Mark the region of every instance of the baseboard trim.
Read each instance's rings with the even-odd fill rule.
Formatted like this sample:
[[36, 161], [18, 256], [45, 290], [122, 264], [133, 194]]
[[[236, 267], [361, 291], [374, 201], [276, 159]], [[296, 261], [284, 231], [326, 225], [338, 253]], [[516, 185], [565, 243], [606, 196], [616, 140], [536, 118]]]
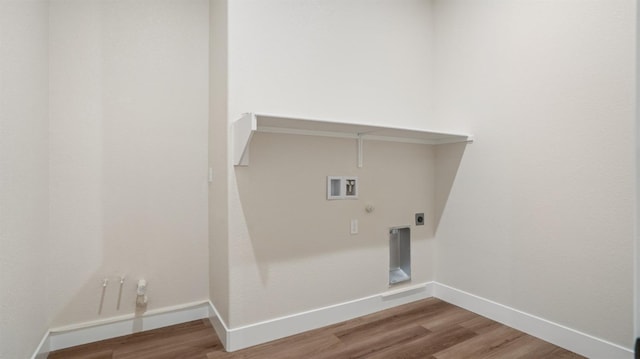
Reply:
[[53, 351], [70, 347], [131, 334], [143, 331], [155, 329], [199, 319], [209, 318], [210, 314], [208, 301], [204, 301], [157, 309], [146, 312], [140, 315], [132, 314], [70, 326], [54, 328], [50, 330], [48, 335], [49, 351]]
[[31, 358], [32, 359], [46, 359], [50, 351], [50, 332], [51, 331], [47, 330]]
[[228, 335], [229, 329], [217, 310], [213, 303], [209, 300], [209, 320], [217, 335], [219, 339], [225, 348], [225, 349], [229, 347], [228, 340]]
[[633, 350], [595, 337], [567, 327], [504, 305], [478, 296], [440, 283], [434, 283], [434, 296], [442, 300], [509, 326], [549, 342], [553, 344], [590, 358], [627, 359], [632, 358]]
[[633, 349], [624, 347], [478, 296], [437, 282], [426, 282], [418, 285], [403, 287], [374, 295], [236, 328], [229, 328], [220, 315], [211, 301], [193, 303], [150, 311], [141, 316], [130, 315], [67, 327], [51, 329], [42, 340], [32, 359], [46, 358], [48, 352], [97, 341], [200, 319], [208, 318], [227, 351], [231, 352], [344, 321], [426, 298], [434, 297], [466, 309], [587, 357], [594, 358], [624, 359], [633, 358]]
[[231, 352], [306, 331], [318, 328], [433, 296], [432, 282], [417, 285], [404, 287], [379, 294], [346, 302], [232, 329], [228, 327], [211, 301], [191, 303], [183, 305], [163, 308], [147, 312], [140, 316], [133, 314], [51, 329], [44, 336], [32, 359], [44, 359], [49, 352], [89, 343], [182, 323], [194, 320], [208, 318], [226, 350]]
[[432, 282], [402, 288], [391, 291], [304, 312], [227, 330], [226, 335], [226, 350], [230, 352], [289, 336], [295, 334], [333, 324], [404, 304], [426, 298], [432, 297]]

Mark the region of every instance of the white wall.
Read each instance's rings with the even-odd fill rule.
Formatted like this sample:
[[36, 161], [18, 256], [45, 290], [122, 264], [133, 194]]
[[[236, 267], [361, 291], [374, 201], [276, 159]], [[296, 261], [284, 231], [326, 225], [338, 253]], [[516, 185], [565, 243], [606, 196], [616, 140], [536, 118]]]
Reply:
[[228, 0], [210, 0], [210, 80], [209, 165], [212, 170], [212, 180], [209, 184], [209, 282], [210, 298], [222, 320], [228, 323], [229, 311], [229, 268], [228, 245], [229, 240], [228, 199], [228, 136], [229, 128], [227, 119], [228, 115], [228, 29], [227, 16]]
[[[635, 2], [629, 0], [576, 2], [485, 0], [340, 2], [244, 1], [229, 3], [229, 121], [235, 120], [242, 112], [253, 111], [474, 133], [479, 141], [466, 149], [459, 169], [443, 162], [460, 158], [461, 149], [447, 148], [436, 152], [436, 165], [447, 170], [435, 182], [440, 185], [455, 177], [451, 193], [436, 195], [436, 204], [447, 206], [437, 218], [435, 280], [627, 347], [631, 346], [633, 302], [634, 98]], [[322, 293], [336, 288], [315, 277], [297, 286], [278, 285], [269, 268], [260, 268], [260, 240], [255, 240], [248, 215], [254, 210], [242, 203], [243, 194], [241, 170], [232, 170], [229, 208], [231, 327], [287, 313], [292, 304], [284, 300], [245, 313], [242, 309], [258, 305], [251, 298], [270, 298], [270, 291], [281, 290], [280, 296], [298, 295], [299, 289], [319, 285], [315, 305], [336, 303], [340, 299]], [[329, 261], [320, 254], [313, 259], [320, 268]], [[301, 260], [288, 268], [304, 272]], [[363, 281], [361, 291], [375, 291]]]
[[[640, 222], [640, 208], [638, 204], [640, 203], [640, 108], [638, 104], [640, 101], [639, 95], [640, 81], [640, 61], [636, 60], [636, 92], [635, 96], [636, 104], [636, 130], [635, 135], [636, 153], [636, 186], [635, 209], [636, 213], [635, 224], [635, 273], [634, 301], [635, 305], [634, 326], [635, 337], [640, 339], [640, 229], [638, 225]], [[636, 20], [636, 57], [640, 48], [640, 23]], [[640, 20], [640, 6], [636, 6], [636, 18]]]
[[436, 271], [437, 281], [498, 302], [627, 347], [632, 347], [633, 323], [634, 160], [635, 52], [635, 0], [570, 1], [447, 0], [434, 2], [436, 69], [437, 116], [440, 122], [469, 130], [478, 138], [465, 154], [436, 235], [438, 261]]
[[[430, 114], [431, 47], [430, 38], [430, 2], [420, 0], [346, 1], [275, 1], [239, 0], [228, 3], [229, 39], [229, 121], [234, 121], [244, 112], [261, 112], [348, 121], [417, 126]], [[280, 208], [286, 201], [263, 204], [258, 212], [271, 208], [268, 218], [284, 225], [276, 216], [295, 215], [289, 222], [291, 229], [284, 228], [286, 239], [273, 244], [257, 230], [251, 233], [252, 220], [244, 215], [255, 214], [254, 203], [242, 205], [247, 191], [259, 194], [260, 183], [237, 190], [235, 171], [260, 171], [256, 156], [284, 149], [296, 158], [283, 164], [279, 152], [268, 159], [276, 172], [296, 168], [310, 176], [309, 167], [298, 147], [292, 147], [288, 138], [264, 139], [259, 148], [252, 150], [252, 164], [248, 169], [230, 170], [229, 217], [229, 253], [231, 306], [229, 324], [234, 327], [378, 293], [386, 290], [387, 252], [382, 248], [387, 238], [386, 229], [368, 243], [363, 234], [349, 243], [349, 219], [321, 218], [321, 222], [297, 221], [301, 214], [292, 208]], [[315, 168], [326, 172], [315, 173], [318, 187], [305, 183], [296, 189], [324, 192], [326, 175], [355, 174], [355, 142], [347, 146], [350, 158], [331, 163], [332, 159], [309, 149], [308, 154], [323, 164]], [[425, 267], [416, 280], [432, 279], [430, 253], [424, 242], [418, 261]], [[375, 217], [385, 226], [412, 223], [414, 207], [407, 207], [401, 224], [394, 215]], [[365, 202], [350, 203], [350, 214], [359, 216]], [[313, 206], [325, 206], [328, 201], [314, 192]], [[335, 277], [347, 270], [350, 262], [355, 276], [345, 272], [343, 282]], [[324, 238], [326, 227], [332, 227], [333, 238]], [[331, 141], [321, 140], [318, 149], [333, 145]], [[360, 230], [368, 236], [372, 228], [362, 225]], [[290, 249], [277, 247], [283, 241], [292, 245]], [[328, 173], [340, 169], [351, 173]], [[372, 155], [366, 154], [365, 162], [370, 163]], [[429, 166], [429, 157], [421, 164]], [[426, 192], [415, 196], [426, 198]], [[384, 192], [384, 184], [376, 187]]]
[[430, 2], [422, 0], [392, 0], [312, 1], [278, 0], [272, 1], [240, 0], [229, 3], [229, 116], [232, 121], [247, 111], [298, 115], [315, 118], [363, 122], [394, 123], [416, 126], [429, 116], [431, 83]]
[[[118, 1], [52, 0], [50, 5], [51, 137], [51, 260], [48, 267], [49, 297], [49, 313], [54, 327], [100, 319], [133, 312], [135, 308], [135, 282], [144, 276], [148, 282], [149, 309], [208, 299], [207, 185], [208, 57], [208, 0]], [[127, 275], [118, 309], [120, 275]], [[101, 283], [104, 277], [110, 277], [110, 282], [103, 296]]]
[[48, 156], [47, 152], [48, 70], [47, 37], [48, 13], [46, 1], [19, 1], [1, 0], [0, 5], [0, 331], [0, 358], [26, 358], [31, 355], [47, 330], [45, 274], [46, 268], [48, 210]]
[[[247, 188], [265, 183], [248, 184], [211, 145], [224, 189], [229, 169], [228, 209], [215, 205], [212, 221], [228, 221], [228, 243], [223, 226], [210, 243], [228, 245], [219, 251], [207, 248], [207, 110], [212, 105], [214, 136], [225, 131], [221, 116], [231, 121], [247, 110], [475, 133], [479, 141], [467, 148], [448, 199], [436, 194], [436, 204], [447, 203], [443, 213], [437, 213], [437, 248], [430, 249], [433, 240], [425, 236], [421, 280], [433, 279], [625, 346], [632, 346], [633, 266], [635, 1], [627, 0], [560, 1], [456, 0], [324, 1], [320, 2], [239, 0], [212, 3], [228, 15], [228, 65], [221, 59], [209, 77], [208, 1], [120, 1], [52, 0], [47, 14], [46, 2], [1, 0], [0, 5], [0, 212], [1, 244], [0, 357], [27, 357], [49, 325], [58, 326], [133, 312], [134, 280], [144, 275], [149, 281], [150, 309], [212, 297], [232, 327], [382, 291], [377, 281], [365, 280], [339, 291], [326, 274], [312, 270], [361, 257], [360, 246], [345, 242], [305, 258], [306, 247], [289, 257], [251, 235], [243, 208]], [[285, 136], [275, 141], [258, 137], [259, 156], [278, 162], [299, 146]], [[383, 239], [367, 247], [366, 268], [373, 266]], [[443, 151], [426, 157], [438, 164], [460, 153]], [[119, 310], [116, 275], [128, 275]], [[213, 91], [228, 93], [229, 99], [208, 98], [209, 81]], [[270, 269], [258, 255], [265, 254], [278, 260]], [[228, 66], [228, 88], [216, 82]], [[112, 280], [102, 298], [101, 279], [107, 276]], [[259, 166], [239, 170], [270, 174]], [[257, 207], [251, 205], [246, 214], [255, 217]], [[435, 269], [427, 262], [437, 253]], [[379, 152], [409, 150], [401, 146]], [[457, 171], [445, 164], [449, 177]], [[227, 202], [225, 193], [212, 196]], [[290, 273], [309, 274], [301, 280]], [[438, 177], [435, 186], [450, 180]]]
[[[83, 299], [94, 304], [84, 310], [97, 312], [98, 308], [94, 298], [100, 298], [96, 276], [113, 273], [99, 273], [105, 257], [103, 253], [102, 182], [102, 125], [103, 115], [102, 92], [102, 18], [100, 1], [57, 1], [50, 4], [50, 200], [50, 214], [51, 260], [48, 272], [49, 315], [55, 318], [75, 295], [79, 286], [89, 283], [95, 292], [91, 300]], [[71, 316], [67, 321], [72, 323], [89, 318]], [[79, 305], [78, 310], [88, 306]]]

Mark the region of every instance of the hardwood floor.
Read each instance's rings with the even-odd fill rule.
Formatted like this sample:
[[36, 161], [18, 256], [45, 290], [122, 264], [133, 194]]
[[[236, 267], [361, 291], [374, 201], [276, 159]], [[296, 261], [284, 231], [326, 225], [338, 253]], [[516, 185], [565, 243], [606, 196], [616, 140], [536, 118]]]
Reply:
[[206, 353], [224, 350], [208, 320], [198, 320], [190, 322], [163, 328], [138, 333], [56, 351], [49, 354], [48, 359], [68, 358], [73, 359], [107, 359], [116, 358], [120, 359], [129, 358], [143, 359], [148, 358], [206, 358]]
[[228, 359], [277, 358], [331, 359], [336, 358], [405, 358], [445, 359], [456, 358], [583, 358], [576, 354], [511, 328], [434, 298], [423, 300], [333, 325], [231, 353], [226, 353], [207, 319], [200, 320], [169, 327], [66, 349], [51, 353], [48, 358], [87, 359], [171, 358]]

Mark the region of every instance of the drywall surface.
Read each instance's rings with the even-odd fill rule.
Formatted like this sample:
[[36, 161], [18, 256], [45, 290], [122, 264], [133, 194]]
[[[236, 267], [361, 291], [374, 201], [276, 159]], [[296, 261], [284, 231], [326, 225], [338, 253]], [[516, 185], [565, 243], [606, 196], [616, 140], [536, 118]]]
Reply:
[[[635, 187], [636, 191], [635, 205], [636, 215], [635, 222], [636, 228], [635, 237], [635, 287], [634, 296], [635, 300], [634, 328], [635, 337], [640, 339], [640, 229], [638, 226], [640, 223], [640, 162], [640, 107], [637, 102], [640, 83], [640, 62], [636, 57], [636, 101], [635, 105], [636, 109], [636, 129], [635, 133], [636, 155], [636, 183]], [[636, 22], [636, 56], [638, 56], [638, 52], [640, 48], [640, 23]], [[640, 6], [636, 6], [636, 19], [640, 19]]]
[[[419, 161], [415, 151], [412, 156], [416, 161], [400, 162], [373, 150], [366, 152], [364, 170], [356, 169], [356, 142], [324, 139], [261, 136], [251, 150], [250, 168], [230, 168], [229, 214], [230, 326], [234, 327], [379, 293], [386, 289], [388, 259], [383, 248], [388, 235], [386, 227], [411, 223], [418, 207], [426, 212], [424, 199], [431, 195], [429, 187], [420, 189], [400, 213], [391, 211], [403, 202], [392, 199], [395, 188], [399, 187], [401, 197], [405, 198], [411, 190], [407, 186], [421, 181], [428, 187], [433, 185], [427, 177], [412, 178], [399, 174], [407, 182], [393, 187], [391, 173], [384, 173], [389, 182], [376, 181], [371, 171], [384, 172], [381, 168], [385, 160], [401, 166], [400, 171], [426, 170], [433, 159], [431, 154]], [[260, 112], [343, 121], [401, 125], [416, 127], [430, 114], [431, 46], [430, 2], [418, 0], [348, 1], [275, 1], [239, 0], [229, 3], [229, 121], [237, 120], [243, 112]], [[327, 175], [356, 175], [361, 177], [365, 195], [357, 201], [328, 202], [325, 197]], [[414, 233], [421, 239], [415, 263], [423, 269], [415, 271], [421, 280], [433, 279], [427, 229]], [[365, 201], [382, 195], [374, 216], [365, 217]], [[359, 236], [349, 236], [349, 223], [352, 218], [362, 221]], [[253, 179], [263, 177], [272, 187]], [[305, 216], [304, 210], [310, 210], [313, 216]], [[405, 149], [389, 147], [389, 151]]]
[[229, 3], [229, 116], [233, 121], [244, 112], [254, 112], [297, 115], [302, 117], [385, 124], [396, 123], [418, 125], [429, 115], [431, 82], [430, 13], [430, 2], [421, 0], [382, 0], [373, 2], [365, 0], [342, 1], [250, 0], [237, 0]]
[[633, 327], [634, 156], [635, 2], [627, 0], [571, 1], [446, 0], [434, 2], [436, 69], [436, 117], [443, 123], [474, 133], [478, 139], [464, 155], [436, 233], [437, 253], [436, 281], [472, 293], [626, 347], [632, 347]]
[[[363, 150], [366, 155], [366, 164], [361, 170], [356, 167], [356, 149], [355, 140], [305, 136], [259, 133], [254, 135], [251, 147], [251, 164], [247, 167], [236, 167], [236, 174], [240, 199], [248, 229], [250, 250], [235, 259], [243, 262], [232, 271], [232, 306], [241, 301], [244, 322], [257, 321], [300, 312], [387, 291], [389, 272], [389, 228], [396, 226], [411, 226], [412, 283], [424, 283], [432, 279], [432, 250], [433, 218], [428, 215], [425, 226], [414, 226], [414, 213], [433, 213], [433, 149], [427, 145], [371, 141], [365, 141]], [[357, 199], [327, 200], [327, 175], [356, 176], [359, 182]], [[351, 219], [358, 220], [358, 234], [350, 234]], [[367, 203], [375, 208], [369, 214], [365, 209]]]
[[227, 76], [228, 70], [228, 45], [227, 0], [211, 0], [210, 5], [210, 93], [209, 104], [210, 108], [209, 133], [209, 166], [211, 170], [209, 186], [209, 256], [210, 260], [209, 283], [210, 298], [224, 323], [228, 322], [229, 314], [229, 268], [228, 243], [229, 239], [228, 226], [228, 182], [228, 138], [229, 134], [227, 101], [228, 102]]
[[[51, 258], [48, 270], [50, 314], [53, 327], [96, 320], [134, 312], [136, 281], [142, 277], [148, 281], [148, 310], [208, 299], [207, 185], [208, 61], [209, 52], [208, 0], [176, 1], [87, 1], [54, 0], [50, 2], [51, 176]], [[103, 278], [109, 278], [107, 288], [102, 287]], [[120, 276], [127, 277], [120, 286]]]
[[[50, 200], [50, 230], [51, 244], [48, 276], [49, 314], [54, 320], [53, 325], [65, 324], [92, 319], [99, 309], [95, 301], [101, 297], [99, 276], [114, 275], [100, 270], [105, 260], [103, 251], [104, 243], [102, 204], [103, 189], [102, 176], [103, 67], [102, 62], [102, 10], [100, 1], [52, 1], [50, 5]], [[75, 298], [85, 284], [90, 284], [90, 293], [82, 293], [80, 301], [87, 303], [78, 305]], [[74, 309], [85, 314], [78, 316], [66, 312]], [[110, 290], [119, 286], [113, 277]], [[78, 307], [63, 311], [66, 305]]]
[[48, 85], [47, 44], [48, 6], [46, 1], [13, 1], [1, 0], [0, 5], [0, 358], [27, 358], [31, 356], [48, 328], [46, 311], [45, 280], [47, 244], [48, 208], [48, 146], [47, 141]]

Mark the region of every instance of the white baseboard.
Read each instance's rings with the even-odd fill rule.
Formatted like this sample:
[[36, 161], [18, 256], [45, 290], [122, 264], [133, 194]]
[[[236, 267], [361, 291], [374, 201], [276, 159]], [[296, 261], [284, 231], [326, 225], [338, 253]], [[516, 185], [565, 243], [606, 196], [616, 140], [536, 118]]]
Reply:
[[229, 347], [228, 344], [228, 334], [229, 330], [226, 324], [223, 320], [219, 313], [211, 301], [209, 301], [209, 320], [217, 335], [219, 339], [225, 348], [225, 349]]
[[182, 323], [194, 320], [208, 318], [210, 313], [208, 302], [197, 302], [183, 305], [163, 308], [145, 312], [141, 315], [132, 314], [70, 326], [50, 329], [48, 337], [49, 350], [52, 351], [102, 340]]
[[333, 324], [404, 304], [433, 296], [432, 291], [432, 282], [406, 287], [383, 293], [338, 304], [278, 318], [237, 328], [229, 329], [224, 325], [226, 330], [224, 343], [227, 351], [234, 351], [285, 337], [295, 334]]
[[50, 351], [50, 331], [47, 331], [44, 335], [42, 339], [31, 358], [32, 359], [46, 359]]
[[214, 305], [209, 301], [192, 303], [149, 311], [140, 316], [132, 314], [64, 327], [53, 328], [47, 332], [31, 359], [44, 359], [49, 352], [84, 344], [131, 334], [200, 319], [208, 318], [227, 351], [233, 351], [343, 321], [432, 296], [432, 282], [418, 285], [406, 287], [376, 295], [330, 306], [233, 329], [229, 329], [221, 318]]
[[628, 359], [633, 357], [633, 350], [589, 335], [481, 297], [435, 282], [429, 282], [413, 286], [409, 286], [367, 297], [240, 327], [230, 329], [222, 319], [212, 303], [208, 301], [150, 311], [139, 317], [131, 315], [110, 319], [106, 321], [86, 323], [70, 327], [51, 329], [42, 341], [32, 359], [45, 358], [47, 352], [87, 343], [200, 319], [208, 318], [227, 351], [234, 351], [347, 320], [429, 297], [435, 297], [509, 326], [554, 344], [590, 358]]
[[567, 327], [478, 296], [438, 283], [434, 283], [434, 296], [442, 300], [509, 326], [541, 339], [589, 358], [600, 358], [615, 359], [619, 358], [629, 359], [633, 357], [633, 350], [614, 344]]

